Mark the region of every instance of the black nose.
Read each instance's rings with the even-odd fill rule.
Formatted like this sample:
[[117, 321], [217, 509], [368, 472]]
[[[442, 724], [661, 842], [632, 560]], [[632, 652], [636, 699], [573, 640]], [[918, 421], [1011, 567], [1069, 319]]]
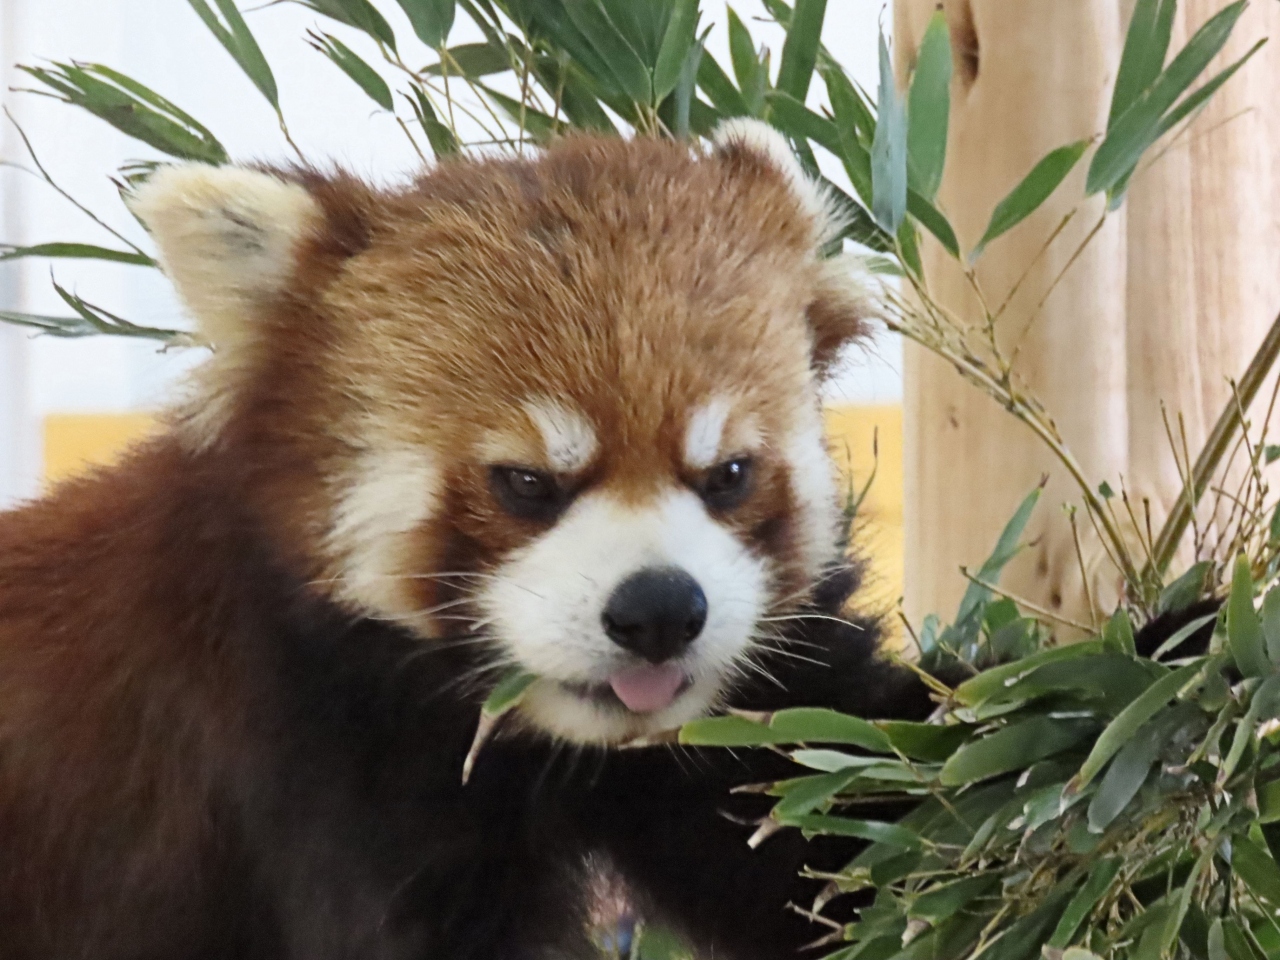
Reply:
[[615, 643], [653, 663], [660, 663], [681, 653], [702, 631], [707, 615], [707, 599], [698, 582], [681, 568], [666, 567], [641, 570], [624, 580], [614, 591], [607, 604], [602, 618], [606, 633]]

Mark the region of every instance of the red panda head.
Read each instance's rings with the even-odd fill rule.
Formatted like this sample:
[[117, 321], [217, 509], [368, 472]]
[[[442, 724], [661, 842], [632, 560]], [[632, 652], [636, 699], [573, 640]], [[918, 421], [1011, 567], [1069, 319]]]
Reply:
[[822, 193], [806, 178], [781, 137], [763, 124], [739, 120], [722, 128], [709, 151], [657, 140], [569, 138], [530, 158], [444, 163], [406, 188], [383, 191], [342, 175], [183, 166], [160, 170], [131, 202], [155, 237], [162, 262], [214, 349], [180, 427], [191, 445], [242, 464], [246, 496], [283, 556], [321, 590], [359, 615], [395, 620], [429, 643], [461, 633], [488, 643], [495, 665], [518, 665], [539, 676], [521, 707], [528, 721], [577, 742], [615, 742], [669, 728], [706, 712], [770, 641], [770, 619], [795, 609], [837, 554], [837, 497], [822, 434], [818, 383], [841, 346], [860, 334], [868, 307], [845, 262], [822, 260], [818, 249], [833, 227]]

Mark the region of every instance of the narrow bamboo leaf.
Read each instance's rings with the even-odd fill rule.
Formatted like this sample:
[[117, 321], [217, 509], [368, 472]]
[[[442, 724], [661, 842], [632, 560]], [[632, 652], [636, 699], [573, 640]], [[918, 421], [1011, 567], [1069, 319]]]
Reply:
[[1273, 664], [1280, 665], [1280, 587], [1273, 587], [1265, 596], [1262, 607], [1262, 625], [1266, 648], [1269, 657]]
[[1114, 650], [1104, 649], [1100, 654], [1045, 663], [1020, 676], [1017, 680], [987, 698], [987, 706], [1071, 693], [1098, 704], [1101, 710], [1111, 715], [1117, 715], [1152, 684], [1156, 676], [1150, 665]]
[[54, 90], [59, 99], [81, 108], [105, 121], [127, 135], [172, 156], [218, 165], [227, 162], [227, 152], [207, 129], [167, 100], [140, 84], [102, 65], [53, 63], [49, 68], [19, 65], [18, 69]]
[[1127, 611], [1121, 606], [1114, 613], [1104, 628], [1103, 640], [1106, 647], [1121, 653], [1132, 656], [1136, 653], [1133, 630]]
[[768, 81], [767, 71], [757, 54], [749, 31], [730, 5], [727, 9], [730, 53], [734, 73], [745, 104], [752, 115], [760, 116], [763, 109]]
[[1142, 726], [1205, 668], [1203, 663], [1196, 662], [1173, 671], [1154, 683], [1115, 718], [1100, 735], [1088, 757], [1072, 781], [1071, 789], [1078, 791], [1088, 784]]
[[774, 126], [795, 140], [811, 140], [838, 154], [840, 150], [840, 139], [835, 126], [830, 120], [821, 116], [780, 90], [769, 91], [770, 119]]
[[[472, 43], [458, 45], [447, 49], [449, 74], [461, 73], [464, 77], [472, 79], [510, 71], [513, 67], [511, 55], [505, 46], [496, 46], [490, 43]], [[427, 66], [423, 72], [430, 75], [438, 76], [445, 72], [445, 64], [438, 62]]]
[[655, 102], [659, 102], [675, 90], [697, 42], [697, 28], [699, 16], [698, 0], [673, 0], [673, 5], [653, 68], [653, 95]]
[[872, 766], [887, 763], [883, 757], [854, 755], [836, 750], [803, 748], [795, 750], [790, 753], [792, 760], [806, 767], [823, 772], [835, 772], [854, 768], [865, 769]]
[[790, 708], [776, 712], [770, 722], [769, 727], [776, 736], [783, 738], [780, 742], [837, 743], [854, 745], [873, 752], [888, 753], [892, 750], [891, 738], [883, 731], [864, 719], [821, 708]]
[[715, 107], [726, 117], [751, 115], [740, 93], [712, 55], [704, 53], [699, 63], [697, 79], [699, 88], [705, 93]]
[[365, 61], [339, 40], [329, 34], [308, 33], [310, 45], [330, 59], [338, 67], [376, 103], [385, 110], [394, 112], [394, 103], [391, 91], [385, 80]]
[[[1226, 960], [1259, 960], [1238, 922], [1231, 918], [1222, 918], [1213, 925], [1219, 928], [1221, 935], [1222, 954]], [[1211, 927], [1210, 938], [1210, 951], [1212, 956], [1214, 952], [1213, 929]]]
[[[872, 202], [872, 178], [870, 153], [863, 142], [861, 131], [862, 115], [865, 108], [856, 90], [843, 71], [831, 70], [824, 73], [832, 108], [839, 149], [834, 151], [840, 158], [855, 190], [864, 204], [869, 206]], [[871, 120], [870, 134], [874, 137], [874, 120]]]
[[1261, 624], [1253, 605], [1254, 590], [1249, 561], [1242, 552], [1236, 559], [1230, 593], [1227, 604], [1227, 638], [1237, 666], [1245, 676], [1263, 676], [1272, 671], [1265, 652]]
[[946, 153], [949, 122], [951, 64], [950, 33], [945, 14], [939, 10], [932, 16], [920, 45], [917, 62], [908, 95], [908, 159], [912, 186], [926, 199], [931, 200], [935, 197], [942, 178]]
[[[819, 180], [836, 208], [839, 221], [844, 225], [838, 239], [848, 239], [881, 253], [890, 253], [893, 249], [892, 240], [874, 221], [867, 209], [826, 178]], [[867, 266], [874, 272], [878, 271], [901, 274], [899, 266], [887, 257], [880, 257], [868, 261]]]
[[[564, 2], [547, 3], [540, 0], [506, 0], [504, 9], [522, 28], [531, 41], [542, 40], [553, 49], [557, 48], [578, 70], [599, 96], [628, 97], [627, 92], [619, 83], [605, 53], [576, 25]], [[605, 18], [603, 29], [614, 30], [595, 0], [584, 0], [592, 5], [596, 19]]]
[[1046, 664], [1099, 654], [1103, 649], [1101, 641], [1092, 640], [1046, 650], [1032, 655], [1014, 663], [1006, 664], [990, 669], [960, 684], [954, 691], [955, 696], [960, 702], [970, 706], [979, 705], [1016, 683], [1022, 678], [1030, 676], [1035, 669]]
[[798, 828], [810, 835], [824, 835], [852, 837], [914, 851], [921, 847], [920, 838], [909, 829], [895, 824], [819, 814], [805, 814], [781, 817], [780, 821], [786, 825]]
[[786, 38], [783, 45], [776, 86], [801, 102], [805, 102], [817, 59], [827, 0], [797, 0], [788, 24]]
[[925, 196], [913, 189], [908, 189], [907, 211], [936, 238], [953, 258], [959, 259], [960, 255], [958, 240], [947, 218]]
[[993, 890], [999, 884], [999, 877], [993, 874], [967, 877], [931, 888], [928, 892], [916, 897], [908, 906], [908, 916], [936, 924], [950, 918], [977, 898]]
[[637, 104], [648, 105], [653, 102], [653, 90], [649, 69], [595, 0], [563, 0], [563, 6], [574, 24], [596, 51], [623, 92]]
[[1157, 135], [1157, 139], [1207, 102], [1217, 91], [1226, 82], [1266, 44], [1269, 38], [1263, 38], [1258, 41], [1239, 59], [1224, 69], [1213, 78], [1179, 102], [1161, 121]]
[[534, 56], [534, 73], [547, 90], [560, 91], [560, 110], [568, 119], [570, 125], [579, 129], [598, 131], [614, 135], [618, 132], [608, 114], [601, 106], [590, 86], [583, 78], [580, 71], [546, 56]]
[[278, 90], [273, 74], [256, 41], [235, 4], [233, 0], [214, 0], [221, 17], [212, 10], [206, 0], [187, 0], [193, 9], [274, 109], [279, 110]]
[[842, 127], [847, 123], [850, 127], [850, 131], [861, 143], [866, 150], [873, 141], [876, 123], [874, 114], [859, 89], [838, 64], [820, 64], [819, 71], [827, 87], [832, 109], [836, 116], [838, 124]]
[[83, 316], [63, 317], [32, 314], [0, 310], [0, 322], [36, 330], [40, 334], [61, 338], [77, 338], [107, 334], [154, 340], [169, 344], [179, 343], [191, 339], [184, 331], [143, 327], [132, 325], [127, 329], [104, 323], [90, 323]]
[[360, 30], [394, 50], [396, 46], [394, 34], [389, 24], [379, 11], [367, 0], [296, 0], [303, 5], [337, 21]]
[[1156, 78], [1163, 68], [1168, 49], [1177, 4], [1175, 0], [1137, 0], [1128, 29], [1115, 84], [1108, 121], [1109, 128]]
[[1153, 660], [1161, 659], [1166, 654], [1171, 652], [1201, 629], [1217, 619], [1218, 615], [1214, 613], [1197, 618], [1184, 626], [1168, 638], [1152, 655]]
[[970, 263], [977, 260], [990, 242], [1011, 229], [1040, 207], [1058, 187], [1079, 161], [1090, 143], [1085, 139], [1049, 152], [997, 206], [981, 239], [969, 256]]
[[[678, 138], [688, 138], [694, 126], [695, 106], [706, 107], [696, 100], [696, 79], [701, 59], [704, 55], [706, 38], [711, 28], [709, 26], [688, 50], [671, 96], [675, 102], [675, 115], [673, 131]], [[698, 122], [697, 131], [700, 135], [708, 135], [713, 124], [706, 119]]]
[[737, 716], [723, 716], [694, 720], [680, 728], [679, 742], [686, 745], [727, 747], [748, 747], [789, 742], [788, 738], [763, 724]]
[[1231, 863], [1233, 868], [1253, 893], [1274, 909], [1280, 909], [1280, 867], [1273, 858], [1242, 834], [1236, 834], [1231, 841]]
[[1038, 716], [1011, 725], [961, 747], [943, 766], [939, 779], [944, 786], [959, 786], [1011, 771], [1024, 769], [1036, 762], [1071, 748], [1082, 742], [1096, 727], [1093, 723]]
[[906, 212], [907, 196], [907, 134], [905, 109], [895, 85], [893, 71], [886, 39], [882, 34], [879, 43], [879, 61], [880, 83], [878, 96], [879, 112], [871, 156], [873, 195], [872, 211], [878, 224], [888, 232], [896, 234]]
[[1106, 136], [1091, 162], [1086, 180], [1086, 195], [1110, 191], [1135, 168], [1142, 155], [1158, 137], [1162, 117], [1223, 47], [1248, 1], [1237, 0], [1206, 22], [1167, 67], [1109, 128]]
[[1048, 941], [1048, 947], [1060, 949], [1067, 947], [1085, 921], [1106, 892], [1115, 878], [1123, 862], [1123, 858], [1111, 857], [1098, 862], [1091, 870], [1087, 879], [1072, 898]]
[[86, 259], [96, 259], [143, 266], [156, 266], [156, 261], [147, 255], [131, 251], [116, 250], [90, 244], [54, 242], [24, 247], [13, 247], [0, 244], [0, 261], [32, 257]]
[[536, 142], [545, 143], [559, 131], [559, 124], [550, 116], [537, 110], [486, 85], [478, 84], [478, 86], [490, 100], [503, 110], [513, 121], [523, 124], [524, 128]]
[[946, 761], [968, 737], [971, 731], [967, 726], [949, 726], [903, 721], [879, 721], [876, 726], [887, 735], [894, 749], [912, 759], [933, 762]]
[[789, 818], [807, 814], [824, 805], [834, 796], [858, 777], [858, 771], [852, 770], [801, 778], [788, 782], [784, 795], [774, 807], [773, 816], [781, 822], [785, 822]]
[[1205, 579], [1212, 566], [1211, 561], [1200, 561], [1190, 567], [1162, 591], [1156, 605], [1156, 615], [1179, 611], [1189, 607], [1202, 597], [1204, 589]]
[[437, 158], [458, 153], [460, 148], [451, 130], [439, 120], [425, 92], [415, 84], [411, 86], [412, 96], [404, 94], [410, 105], [432, 148], [434, 154]]
[[[1188, 720], [1187, 712], [1173, 709], [1155, 717], [1141, 728], [1120, 750], [1110, 765], [1089, 805], [1088, 812], [1089, 827], [1095, 834], [1104, 831], [1137, 794], [1164, 746], [1180, 724]], [[1199, 708], [1188, 706], [1193, 713]]]
[[430, 48], [439, 49], [444, 46], [453, 24], [455, 16], [455, 0], [397, 0], [408, 19], [417, 37]]
[[1280, 707], [1280, 675], [1271, 675], [1253, 690], [1248, 709], [1236, 728], [1228, 754], [1221, 764], [1218, 775], [1218, 783], [1224, 783], [1230, 778], [1241, 760], [1250, 740], [1254, 737], [1258, 723], [1274, 717]]

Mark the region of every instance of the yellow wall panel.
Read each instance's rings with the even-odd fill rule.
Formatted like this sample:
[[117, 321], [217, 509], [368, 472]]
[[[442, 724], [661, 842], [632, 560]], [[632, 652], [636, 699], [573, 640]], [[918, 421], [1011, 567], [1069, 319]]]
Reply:
[[111, 463], [131, 443], [149, 434], [155, 427], [155, 420], [149, 414], [55, 414], [45, 417], [43, 433], [43, 455], [44, 480], [47, 486], [92, 467]]

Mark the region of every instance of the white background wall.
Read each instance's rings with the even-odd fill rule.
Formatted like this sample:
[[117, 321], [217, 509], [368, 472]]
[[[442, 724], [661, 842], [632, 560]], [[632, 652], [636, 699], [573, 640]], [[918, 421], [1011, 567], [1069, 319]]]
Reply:
[[[66, 190], [143, 246], [143, 232], [122, 207], [109, 177], [125, 160], [158, 156], [92, 117], [51, 100], [10, 89], [34, 86], [15, 66], [48, 60], [101, 62], [124, 72], [163, 94], [211, 128], [236, 160], [285, 159], [289, 156], [269, 107], [183, 0], [0, 0], [0, 98], [30, 137], [47, 169]], [[0, 503], [33, 493], [39, 480], [39, 423], [54, 411], [118, 411], [150, 407], [162, 402], [173, 380], [198, 357], [192, 353], [158, 353], [153, 343], [104, 338], [69, 341], [40, 337], [0, 324]], [[274, 69], [293, 136], [311, 160], [333, 160], [369, 177], [389, 180], [415, 168], [418, 161], [397, 126], [302, 38], [308, 26], [323, 26], [363, 53], [370, 53], [360, 36], [293, 3], [279, 3], [248, 14], [249, 22]], [[170, 326], [184, 322], [165, 280], [154, 271], [136, 267], [60, 260], [0, 264], [0, 309], [63, 314], [67, 311], [50, 286], [50, 271], [62, 285], [134, 322]], [[47, 186], [14, 166], [0, 167], [0, 241], [19, 245], [68, 239], [120, 245]], [[875, 88], [877, 31], [885, 13], [882, 0], [829, 0], [825, 43], [871, 91]], [[886, 337], [851, 361], [847, 373], [833, 387], [833, 400], [895, 403], [900, 398], [899, 347]], [[743, 0], [733, 5], [758, 37], [780, 53], [780, 30], [752, 18], [763, 17], [761, 0]], [[717, 23], [708, 47], [728, 69], [723, 7], [717, 0], [704, 0], [704, 9]], [[14, 126], [6, 121], [0, 133], [0, 160], [31, 166]], [[407, 46], [413, 34], [394, 2], [379, 0], [378, 4]], [[451, 43], [479, 39], [461, 11]], [[246, 11], [263, 4], [241, 3]]]

